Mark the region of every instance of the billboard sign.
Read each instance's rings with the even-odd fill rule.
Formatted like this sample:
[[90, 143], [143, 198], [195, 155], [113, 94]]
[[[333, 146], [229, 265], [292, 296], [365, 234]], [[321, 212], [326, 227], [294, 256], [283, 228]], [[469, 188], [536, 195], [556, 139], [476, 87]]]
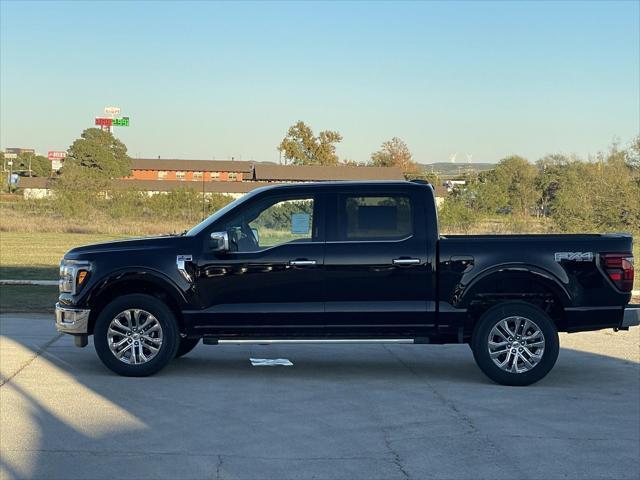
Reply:
[[5, 153], [4, 158], [7, 159], [17, 159], [18, 155], [19, 154], [13, 153]]
[[129, 117], [124, 117], [120, 118], [113, 118], [112, 125], [115, 126], [124, 126], [128, 127], [129, 125]]
[[112, 118], [102, 117], [96, 117], [95, 120], [95, 125], [103, 127], [111, 127], [113, 119]]
[[5, 157], [7, 153], [8, 154], [15, 154], [17, 155], [23, 153], [30, 153], [35, 154], [35, 150], [34, 149], [26, 148], [6, 148], [5, 151]]
[[129, 121], [129, 117], [116, 118], [104, 117], [95, 117], [95, 125], [102, 127], [108, 127], [117, 126], [128, 127], [130, 123]]
[[114, 115], [119, 115], [121, 111], [120, 107], [116, 107], [110, 106], [104, 108], [104, 112], [105, 114], [113, 116]]
[[63, 162], [67, 155], [67, 152], [63, 151], [48, 151], [48, 158], [51, 162], [51, 166], [52, 170], [57, 172], [62, 168]]
[[48, 158], [49, 160], [62, 159], [66, 158], [67, 154], [67, 152], [63, 151], [48, 151]]

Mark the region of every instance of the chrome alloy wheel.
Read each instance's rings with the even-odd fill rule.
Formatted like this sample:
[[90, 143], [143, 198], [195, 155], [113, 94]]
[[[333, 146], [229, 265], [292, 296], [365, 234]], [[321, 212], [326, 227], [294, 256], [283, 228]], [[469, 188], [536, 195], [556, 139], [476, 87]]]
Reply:
[[520, 316], [510, 316], [499, 321], [491, 330], [488, 337], [488, 348], [490, 357], [497, 366], [503, 370], [512, 373], [525, 373], [534, 368], [543, 358], [545, 346], [545, 338], [539, 326], [531, 320]]
[[110, 322], [107, 333], [109, 349], [117, 359], [127, 364], [143, 364], [154, 358], [160, 350], [163, 340], [163, 330], [157, 318], [145, 310], [133, 309], [128, 309], [115, 316]]

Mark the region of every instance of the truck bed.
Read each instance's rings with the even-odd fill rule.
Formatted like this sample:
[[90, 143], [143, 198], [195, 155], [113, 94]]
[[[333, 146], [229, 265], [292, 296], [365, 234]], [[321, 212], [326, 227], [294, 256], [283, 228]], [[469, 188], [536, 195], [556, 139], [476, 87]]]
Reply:
[[[615, 327], [620, 321], [624, 304], [630, 301], [631, 293], [618, 290], [605, 274], [600, 265], [600, 255], [606, 252], [632, 252], [632, 238], [629, 234], [553, 234], [549, 235], [531, 234], [505, 235], [451, 235], [439, 236], [438, 290], [442, 308], [469, 308], [477, 298], [477, 291], [482, 290], [484, 295], [507, 293], [511, 290], [523, 291], [533, 296], [551, 296], [566, 312], [566, 331]], [[532, 285], [530, 271], [539, 281]], [[492, 277], [490, 286], [482, 278]]]

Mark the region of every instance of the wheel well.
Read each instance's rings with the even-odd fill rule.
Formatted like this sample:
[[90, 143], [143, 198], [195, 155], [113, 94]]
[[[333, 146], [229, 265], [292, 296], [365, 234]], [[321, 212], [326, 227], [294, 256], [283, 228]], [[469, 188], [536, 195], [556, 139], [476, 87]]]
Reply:
[[172, 295], [164, 288], [155, 283], [142, 280], [136, 279], [134, 280], [126, 280], [112, 284], [100, 292], [91, 302], [91, 309], [88, 327], [88, 333], [93, 335], [94, 326], [97, 318], [104, 307], [114, 299], [120, 296], [131, 294], [143, 294], [150, 295], [155, 297], [167, 305], [172, 311], [176, 318], [180, 332], [184, 332], [184, 321], [178, 304]]
[[472, 296], [468, 306], [468, 310], [473, 321], [480, 317], [486, 310], [499, 303], [510, 300], [517, 300], [530, 303], [540, 308], [550, 316], [556, 325], [559, 331], [565, 331], [567, 326], [566, 318], [562, 302], [557, 293], [550, 287], [528, 276], [514, 276], [510, 277], [485, 280]]

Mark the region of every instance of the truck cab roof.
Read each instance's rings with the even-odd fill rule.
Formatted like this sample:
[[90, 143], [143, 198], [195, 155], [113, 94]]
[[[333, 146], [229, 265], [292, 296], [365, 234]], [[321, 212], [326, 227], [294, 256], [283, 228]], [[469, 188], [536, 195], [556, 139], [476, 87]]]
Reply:
[[352, 187], [355, 189], [371, 187], [381, 187], [388, 186], [408, 188], [418, 188], [429, 187], [433, 188], [433, 185], [428, 182], [421, 180], [372, 180], [358, 181], [351, 180], [347, 181], [329, 181], [283, 184], [279, 184], [264, 186], [254, 190], [253, 192], [259, 192], [275, 190], [306, 189], [327, 189], [343, 187]]

